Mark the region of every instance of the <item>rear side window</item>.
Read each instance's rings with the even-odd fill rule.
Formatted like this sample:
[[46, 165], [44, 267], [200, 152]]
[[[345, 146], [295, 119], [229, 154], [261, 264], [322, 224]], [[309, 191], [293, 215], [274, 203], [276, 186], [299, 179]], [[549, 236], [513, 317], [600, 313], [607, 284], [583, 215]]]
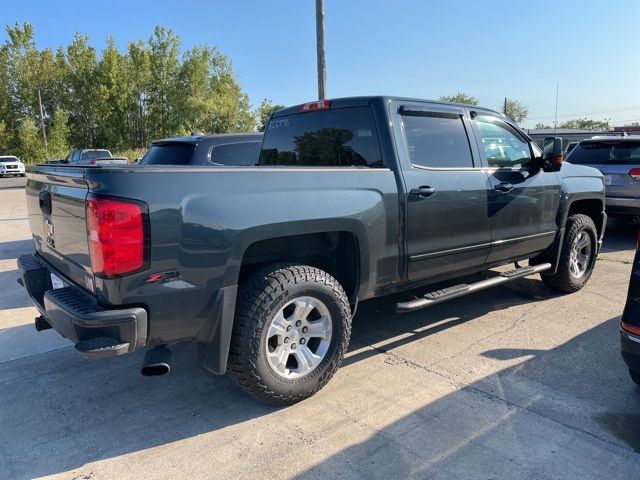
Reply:
[[183, 143], [176, 143], [174, 144], [167, 144], [153, 145], [144, 156], [139, 163], [141, 165], [187, 165], [191, 163], [192, 156], [196, 145]]
[[417, 166], [439, 168], [467, 168], [474, 167], [468, 137], [461, 116], [453, 114], [441, 114], [434, 112], [425, 112], [424, 114], [416, 115], [403, 114], [402, 118], [406, 140], [409, 152], [411, 163]]
[[210, 160], [214, 165], [237, 166], [256, 166], [260, 152], [261, 142], [240, 142], [217, 145], [212, 147], [210, 156]]
[[323, 166], [342, 167], [350, 166], [373, 167], [382, 167], [382, 160], [376, 131], [371, 109], [367, 107], [355, 107], [351, 108], [332, 109], [294, 114], [272, 118], [268, 123], [259, 157], [259, 165]]
[[640, 141], [589, 141], [587, 142], [582, 142], [573, 149], [567, 159], [570, 163], [586, 165], [601, 164], [640, 164]]

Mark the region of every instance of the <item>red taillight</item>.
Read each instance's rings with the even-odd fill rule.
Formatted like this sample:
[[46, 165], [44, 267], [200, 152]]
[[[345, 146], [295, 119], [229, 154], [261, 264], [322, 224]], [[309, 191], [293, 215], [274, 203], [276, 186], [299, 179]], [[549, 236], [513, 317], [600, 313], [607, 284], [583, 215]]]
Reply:
[[331, 101], [327, 100], [318, 100], [320, 101], [311, 102], [303, 104], [300, 108], [300, 111], [303, 112], [321, 110], [330, 108]]
[[621, 328], [626, 331], [635, 335], [639, 335], [640, 337], [640, 328], [626, 323], [622, 321], [621, 324]]
[[141, 269], [144, 264], [144, 249], [145, 245], [143, 212], [140, 205], [130, 202], [96, 198], [87, 200], [87, 214], [86, 218], [88, 235], [88, 240], [91, 263], [94, 274], [107, 277], [121, 275]]
[[636, 181], [640, 180], [640, 168], [632, 168], [628, 173], [631, 178]]

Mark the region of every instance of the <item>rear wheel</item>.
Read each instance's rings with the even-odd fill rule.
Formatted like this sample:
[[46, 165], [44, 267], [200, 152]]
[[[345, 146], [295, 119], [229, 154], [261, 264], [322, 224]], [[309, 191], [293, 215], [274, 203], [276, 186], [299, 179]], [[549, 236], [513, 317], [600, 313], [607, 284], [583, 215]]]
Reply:
[[255, 274], [242, 284], [239, 291], [228, 365], [230, 374], [243, 389], [262, 401], [277, 406], [291, 405], [314, 394], [328, 382], [339, 366], [348, 346], [351, 326], [351, 313], [347, 296], [339, 283], [327, 273], [314, 267], [273, 265]]
[[542, 281], [550, 288], [570, 293], [580, 290], [588, 281], [595, 265], [597, 250], [597, 231], [593, 220], [588, 216], [581, 214], [570, 215], [567, 220], [563, 242], [557, 270], [555, 274], [541, 274]]

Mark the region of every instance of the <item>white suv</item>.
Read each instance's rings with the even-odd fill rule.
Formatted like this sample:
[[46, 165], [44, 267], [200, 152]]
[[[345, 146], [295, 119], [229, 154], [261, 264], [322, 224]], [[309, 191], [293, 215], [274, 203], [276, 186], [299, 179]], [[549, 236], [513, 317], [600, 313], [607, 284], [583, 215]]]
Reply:
[[17, 157], [13, 156], [0, 156], [0, 176], [9, 175], [16, 175], [25, 176], [25, 166]]

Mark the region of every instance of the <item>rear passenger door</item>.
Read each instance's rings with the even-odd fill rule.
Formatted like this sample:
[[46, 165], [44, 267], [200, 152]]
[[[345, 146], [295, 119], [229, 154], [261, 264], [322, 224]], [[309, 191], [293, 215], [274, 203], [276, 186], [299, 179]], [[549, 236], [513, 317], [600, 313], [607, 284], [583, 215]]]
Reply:
[[490, 187], [486, 172], [482, 168], [475, 143], [470, 141], [472, 134], [465, 108], [438, 104], [397, 102], [391, 106], [398, 111], [395, 128], [397, 143], [405, 183], [406, 219], [406, 244], [408, 259], [408, 280], [413, 281], [444, 276], [453, 272], [462, 272], [484, 264], [490, 249], [491, 235], [491, 223], [488, 214], [488, 195]]

